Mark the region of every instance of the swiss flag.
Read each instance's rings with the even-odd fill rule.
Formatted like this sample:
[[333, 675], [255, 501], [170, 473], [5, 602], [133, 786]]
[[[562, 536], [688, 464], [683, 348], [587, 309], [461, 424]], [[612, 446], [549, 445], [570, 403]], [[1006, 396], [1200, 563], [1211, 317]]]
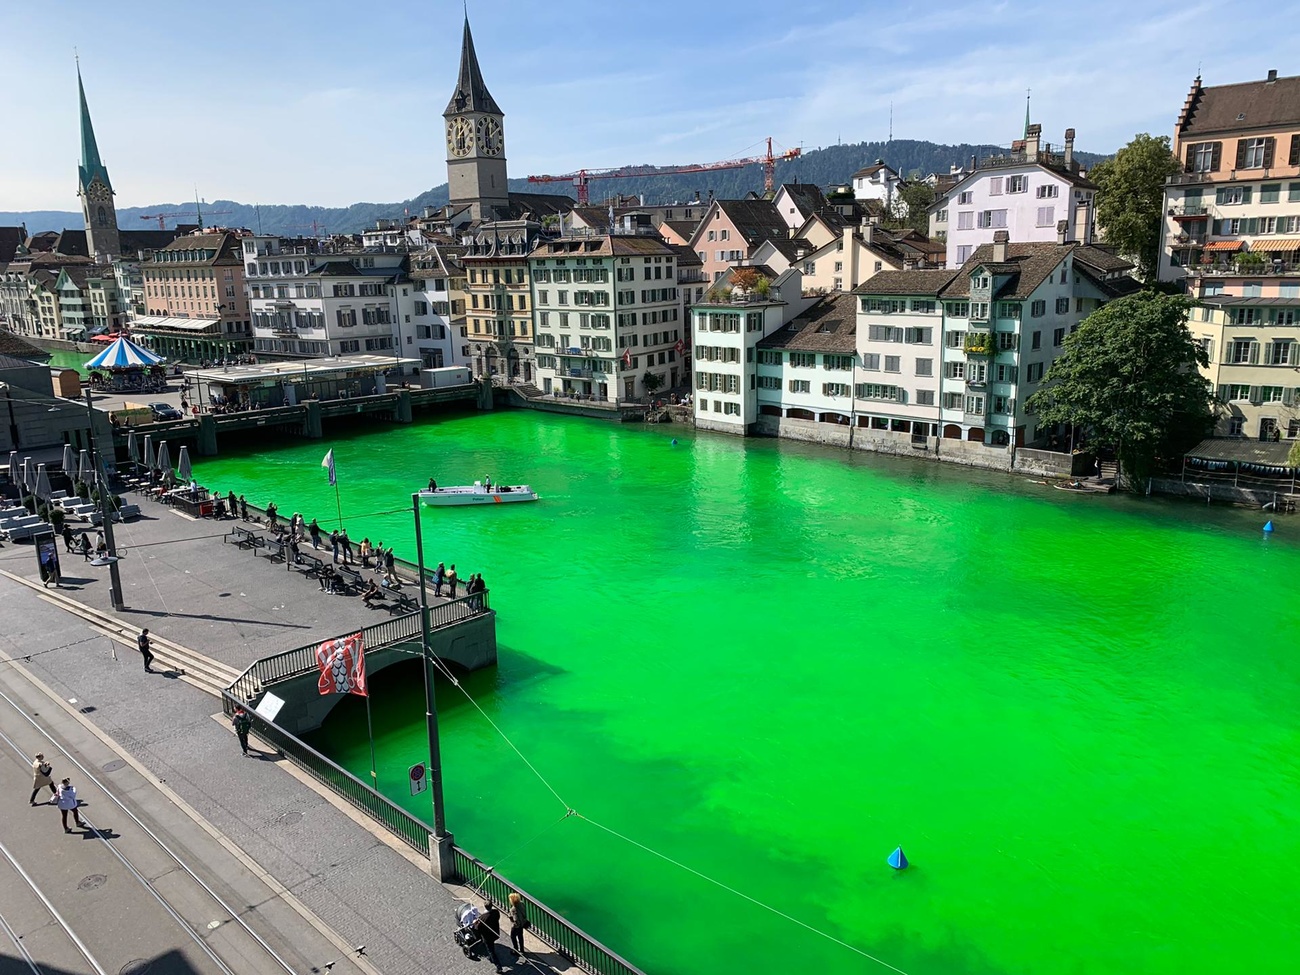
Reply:
[[320, 673], [317, 689], [321, 695], [338, 694], [355, 694], [368, 697], [362, 633], [359, 632], [324, 642], [317, 647], [316, 656]]
[[684, 354], [685, 348], [685, 344], [680, 338], [675, 345], [675, 351], [679, 356]]
[[622, 358], [623, 363], [626, 368], [631, 368], [632, 364], [632, 357], [629, 348], [624, 351]]

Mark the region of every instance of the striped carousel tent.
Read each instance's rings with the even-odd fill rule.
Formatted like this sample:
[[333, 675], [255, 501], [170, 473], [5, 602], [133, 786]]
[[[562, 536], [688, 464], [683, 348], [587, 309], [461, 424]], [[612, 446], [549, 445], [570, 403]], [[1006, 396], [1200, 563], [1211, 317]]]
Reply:
[[84, 364], [86, 369], [114, 369], [145, 368], [162, 363], [163, 358], [147, 350], [123, 335], [116, 339], [99, 354]]

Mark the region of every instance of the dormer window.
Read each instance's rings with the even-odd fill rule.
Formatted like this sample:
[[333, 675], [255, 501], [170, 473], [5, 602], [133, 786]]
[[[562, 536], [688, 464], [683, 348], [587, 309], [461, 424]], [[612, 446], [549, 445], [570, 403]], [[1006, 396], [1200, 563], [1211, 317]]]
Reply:
[[990, 284], [990, 279], [988, 275], [984, 274], [979, 274], [972, 277], [972, 288], [975, 289], [985, 290], [989, 288]]

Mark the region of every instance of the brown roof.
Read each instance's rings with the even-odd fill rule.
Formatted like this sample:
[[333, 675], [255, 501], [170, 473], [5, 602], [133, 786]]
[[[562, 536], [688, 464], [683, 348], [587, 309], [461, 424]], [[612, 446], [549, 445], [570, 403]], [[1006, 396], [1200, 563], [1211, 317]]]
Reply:
[[769, 200], [715, 200], [715, 202], [751, 247], [770, 237], [787, 236], [789, 228], [780, 216], [779, 211]]
[[1092, 284], [1106, 299], [1111, 300], [1135, 293], [1143, 289], [1142, 283], [1127, 275], [1106, 279], [1092, 272], [1076, 254], [1076, 270], [1080, 276]]
[[758, 343], [758, 348], [852, 354], [856, 352], [856, 319], [857, 299], [852, 293], [839, 293], [820, 299], [789, 323]]
[[51, 357], [50, 353], [26, 341], [20, 337], [6, 330], [0, 330], [0, 354], [26, 360], [46, 361]]
[[575, 256], [677, 256], [677, 251], [657, 236], [607, 234], [596, 236], [564, 238], [543, 243], [531, 255], [539, 258]]
[[677, 256], [677, 264], [680, 266], [703, 266], [696, 252], [687, 245], [680, 245], [668, 244], [669, 249], [673, 251]]
[[801, 214], [806, 215], [825, 207], [827, 203], [825, 196], [819, 187], [813, 184], [797, 183], [793, 184], [782, 184], [779, 190], [785, 190], [795, 203]]
[[937, 295], [942, 292], [959, 272], [946, 269], [917, 269], [919, 270], [883, 271], [877, 273], [855, 289], [854, 293], [864, 295]]
[[[168, 261], [169, 265], [189, 265], [200, 266], [234, 264], [242, 264], [242, 256], [236, 245], [236, 239], [233, 234], [226, 232], [207, 234], [194, 234], [176, 238], [156, 251], [154, 260], [159, 261], [158, 253], [181, 253], [192, 250], [200, 252], [199, 259]], [[207, 259], [201, 255], [206, 251], [213, 251], [213, 256]]]
[[1058, 244], [1054, 242], [1023, 242], [1007, 244], [1007, 261], [992, 263], [993, 244], [980, 245], [943, 293], [944, 298], [965, 297], [969, 295], [970, 276], [977, 268], [986, 267], [995, 274], [1009, 275], [994, 297], [1001, 300], [1028, 298], [1055, 270], [1067, 256], [1080, 246], [1074, 243]]
[[1300, 124], [1300, 76], [1278, 77], [1272, 82], [1265, 80], [1202, 88], [1199, 76], [1194, 82], [1178, 126], [1180, 138], [1248, 129]]
[[1082, 245], [1075, 248], [1074, 256], [1077, 263], [1082, 263], [1099, 272], [1106, 273], [1131, 270], [1135, 266], [1133, 262], [1123, 258], [1104, 248], [1093, 245]]

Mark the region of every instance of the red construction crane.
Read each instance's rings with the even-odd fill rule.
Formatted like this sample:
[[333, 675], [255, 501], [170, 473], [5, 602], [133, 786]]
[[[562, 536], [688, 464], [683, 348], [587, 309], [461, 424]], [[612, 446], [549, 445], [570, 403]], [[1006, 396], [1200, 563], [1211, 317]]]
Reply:
[[[146, 220], [157, 220], [160, 230], [166, 230], [165, 221], [169, 218], [174, 218], [179, 221], [182, 217], [187, 219], [192, 215], [187, 212], [178, 212], [176, 213], [164, 213], [149, 215], [141, 215], [139, 219]], [[232, 211], [207, 211], [209, 216], [229, 214]]]
[[718, 162], [665, 168], [649, 166], [637, 166], [603, 169], [582, 169], [565, 175], [537, 175], [528, 177], [528, 181], [537, 183], [570, 182], [577, 187], [577, 200], [579, 205], [589, 205], [589, 194], [588, 181], [596, 179], [609, 179], [691, 173], [735, 169], [754, 164], [762, 164], [764, 168], [764, 181], [765, 193], [770, 194], [774, 191], [775, 162], [793, 159], [801, 155], [801, 148], [795, 148], [774, 154], [772, 146], [772, 137], [767, 137], [766, 142], [766, 153], [761, 156], [735, 159]]

